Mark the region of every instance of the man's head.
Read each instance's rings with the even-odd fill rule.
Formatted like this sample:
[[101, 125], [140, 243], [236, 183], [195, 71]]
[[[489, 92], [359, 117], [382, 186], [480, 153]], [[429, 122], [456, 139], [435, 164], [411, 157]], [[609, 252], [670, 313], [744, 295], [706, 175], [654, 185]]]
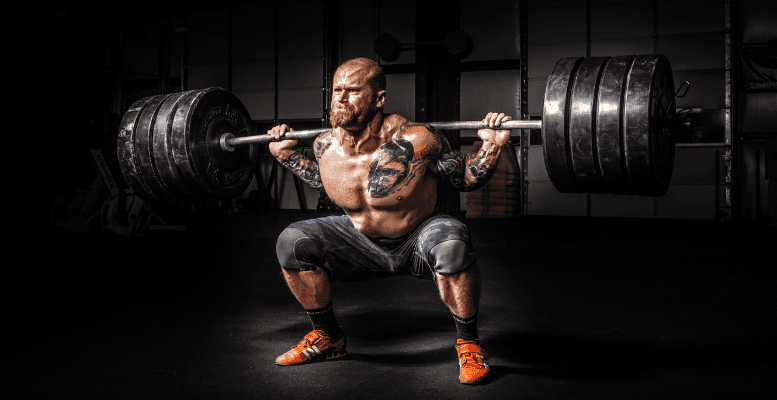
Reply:
[[335, 73], [333, 81], [333, 91], [330, 112], [330, 121], [333, 127], [340, 127], [359, 130], [364, 129], [369, 122], [378, 112], [382, 112], [383, 105], [385, 101], [385, 89], [386, 85], [385, 76], [381, 67], [373, 61], [365, 58], [355, 58], [347, 61], [340, 65]]

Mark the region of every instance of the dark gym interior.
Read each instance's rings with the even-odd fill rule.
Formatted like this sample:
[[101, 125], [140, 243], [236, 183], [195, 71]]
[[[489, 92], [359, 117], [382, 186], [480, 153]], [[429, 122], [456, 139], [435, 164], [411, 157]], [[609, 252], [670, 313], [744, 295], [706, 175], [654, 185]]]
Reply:
[[[23, 184], [33, 192], [5, 249], [1, 398], [167, 399], [382, 398], [651, 399], [773, 399], [777, 324], [777, 68], [777, 6], [754, 0], [595, 0], [418, 2], [414, 1], [259, 1], [143, 3], [132, 5], [44, 5], [26, 8], [21, 16], [35, 26], [18, 54], [29, 63], [25, 76], [32, 84], [20, 102], [47, 105], [19, 110], [25, 129], [43, 149], [24, 165], [38, 177]], [[333, 284], [332, 304], [348, 336], [348, 358], [291, 367], [276, 366], [274, 360], [310, 331], [310, 322], [283, 280], [275, 250], [278, 234], [295, 221], [342, 213], [325, 195], [294, 178], [260, 144], [256, 171], [245, 191], [234, 199], [206, 198], [183, 206], [145, 203], [128, 188], [117, 161], [117, 135], [122, 117], [136, 100], [151, 96], [220, 86], [243, 101], [258, 134], [281, 122], [300, 130], [326, 127], [332, 73], [341, 62], [354, 57], [373, 58], [387, 71], [388, 110], [416, 121], [479, 120], [487, 111], [503, 110], [518, 119], [541, 119], [547, 78], [558, 58], [664, 53], [672, 64], [675, 88], [689, 80], [689, 94], [676, 100], [677, 110], [690, 109], [678, 129], [672, 181], [663, 197], [558, 192], [548, 174], [540, 130], [514, 130], [504, 163], [520, 180], [514, 204], [483, 207], [483, 195], [439, 187], [439, 203], [468, 227], [482, 273], [483, 287], [478, 320], [480, 340], [490, 357], [491, 378], [479, 386], [459, 385], [454, 323], [433, 282], [406, 276]], [[445, 131], [452, 145], [467, 153], [479, 143], [475, 130]], [[445, 40], [451, 31], [466, 33], [467, 41]], [[300, 151], [311, 153], [311, 142], [300, 142]], [[29, 129], [33, 123], [44, 123], [47, 129]]]

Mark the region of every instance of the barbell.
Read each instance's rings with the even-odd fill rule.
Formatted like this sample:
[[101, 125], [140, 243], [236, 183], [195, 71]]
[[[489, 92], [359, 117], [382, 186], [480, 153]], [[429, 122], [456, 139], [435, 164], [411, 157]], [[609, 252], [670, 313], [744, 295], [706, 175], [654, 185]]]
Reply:
[[[544, 161], [550, 179], [556, 189], [564, 193], [590, 193], [662, 196], [668, 188], [673, 170], [675, 145], [672, 129], [676, 114], [674, 104], [676, 94], [669, 60], [661, 54], [606, 57], [571, 57], [559, 59], [547, 79], [542, 120], [512, 120], [501, 125], [506, 129], [541, 129]], [[245, 107], [236, 96], [219, 87], [142, 98], [134, 103], [123, 116], [117, 140], [117, 154], [123, 176], [134, 193], [149, 202], [178, 203], [194, 202], [205, 197], [234, 198], [243, 193], [251, 181], [257, 163], [258, 149], [252, 145], [273, 141], [269, 135], [256, 135], [254, 125]], [[480, 121], [428, 122], [435, 129], [449, 130], [485, 128]], [[331, 129], [288, 132], [285, 139], [311, 139]]]

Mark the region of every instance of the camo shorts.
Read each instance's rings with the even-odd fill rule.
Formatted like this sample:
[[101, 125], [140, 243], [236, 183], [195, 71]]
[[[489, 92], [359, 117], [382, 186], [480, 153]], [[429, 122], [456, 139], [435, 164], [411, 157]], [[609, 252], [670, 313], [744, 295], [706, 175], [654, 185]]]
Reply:
[[436, 275], [452, 275], [467, 269], [476, 262], [466, 225], [455, 218], [442, 214], [435, 214], [424, 221], [414, 230], [399, 238], [370, 238], [358, 231], [347, 216], [332, 216], [296, 222], [287, 227], [278, 239], [276, 250], [282, 268], [290, 270], [313, 270], [327, 263], [332, 281], [352, 281], [396, 275], [410, 275], [424, 279], [435, 279]]

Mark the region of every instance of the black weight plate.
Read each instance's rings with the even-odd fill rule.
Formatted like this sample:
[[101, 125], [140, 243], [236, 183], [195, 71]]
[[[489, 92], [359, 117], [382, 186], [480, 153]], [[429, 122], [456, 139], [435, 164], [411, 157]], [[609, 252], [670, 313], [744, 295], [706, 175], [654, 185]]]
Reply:
[[574, 176], [569, 145], [569, 116], [571, 92], [574, 84], [574, 78], [577, 70], [584, 58], [572, 57], [563, 58], [557, 62], [547, 80], [544, 100], [542, 124], [543, 151], [546, 168], [551, 181], [557, 190], [564, 193], [575, 192], [580, 192]]
[[139, 163], [139, 150], [137, 143], [138, 129], [141, 123], [141, 118], [144, 112], [151, 108], [156, 108], [161, 101], [166, 95], [143, 98], [137, 101], [130, 107], [123, 117], [121, 122], [117, 139], [117, 156], [122, 174], [130, 189], [138, 196], [144, 200], [151, 203], [157, 202], [162, 198], [166, 197], [163, 193], [159, 193], [147, 184], [145, 175], [149, 172], [143, 169]]
[[254, 145], [237, 146], [233, 152], [228, 152], [221, 149], [219, 142], [221, 135], [228, 132], [236, 137], [255, 136], [255, 129], [247, 111], [241, 102], [232, 94], [220, 88], [209, 88], [197, 91], [178, 106], [171, 131], [171, 147], [174, 160], [189, 189], [196, 195], [223, 198], [233, 198], [242, 194], [250, 183], [257, 161], [258, 153]]
[[155, 170], [167, 192], [173, 197], [184, 203], [196, 201], [196, 197], [192, 190], [186, 187], [186, 183], [173, 158], [172, 145], [172, 129], [177, 110], [183, 104], [190, 102], [190, 98], [196, 95], [196, 91], [188, 91], [170, 95], [161, 106], [158, 112], [153, 129], [153, 154]]
[[586, 193], [606, 193], [601, 182], [598, 160], [598, 149], [596, 141], [596, 120], [595, 115], [597, 108], [597, 93], [601, 71], [608, 58], [600, 57], [591, 57], [583, 60], [576, 72], [570, 101], [569, 118], [569, 146], [573, 172], [577, 185], [577, 190]]
[[596, 138], [598, 162], [601, 174], [601, 180], [607, 192], [617, 194], [628, 194], [631, 190], [631, 184], [628, 177], [624, 156], [623, 125], [623, 105], [626, 74], [635, 56], [619, 56], [610, 58], [604, 67], [599, 85], [596, 120]]
[[665, 193], [671, 180], [671, 176], [674, 160], [674, 140], [665, 127], [664, 118], [666, 108], [674, 94], [673, 80], [668, 60], [662, 55], [639, 55], [635, 59], [628, 74], [625, 98], [624, 131], [626, 165], [632, 186], [632, 194], [652, 196], [660, 196]]
[[670, 64], [667, 58], [661, 54], [658, 60], [656, 71], [654, 75], [653, 85], [656, 89], [651, 94], [651, 116], [655, 120], [650, 122], [656, 127], [656, 134], [652, 136], [650, 156], [653, 169], [655, 188], [652, 195], [661, 196], [665, 194], [671, 183], [673, 171], [676, 146], [675, 139], [666, 123], [674, 117], [676, 112], [675, 105], [669, 106], [675, 94], [674, 79]]
[[148, 193], [152, 195], [156, 202], [161, 202], [175, 204], [179, 201], [169, 192], [158, 174], [153, 152], [154, 138], [154, 128], [160, 110], [165, 101], [172, 95], [169, 94], [152, 97], [141, 112], [135, 130], [135, 138], [134, 136], [136, 164], [141, 176], [149, 190]]

